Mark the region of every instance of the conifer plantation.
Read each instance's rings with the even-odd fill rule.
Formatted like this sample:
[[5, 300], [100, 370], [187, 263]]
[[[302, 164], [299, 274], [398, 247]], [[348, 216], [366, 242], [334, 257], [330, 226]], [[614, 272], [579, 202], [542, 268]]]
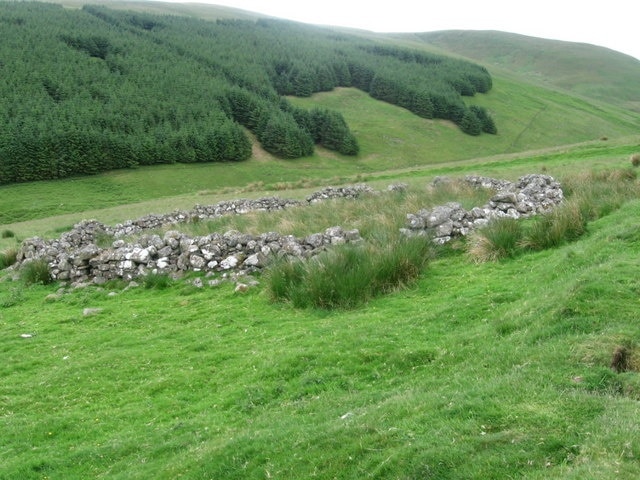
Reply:
[[340, 113], [326, 109], [305, 110], [291, 105], [286, 96], [303, 96], [340, 87], [355, 87], [378, 99], [406, 108], [420, 117], [449, 119], [470, 135], [498, 132], [495, 124], [485, 108], [465, 105], [462, 97], [490, 91], [493, 81], [486, 69], [473, 63], [376, 42], [322, 28], [278, 20], [220, 20], [213, 22], [183, 17], [127, 12], [91, 5], [75, 10], [48, 3], [0, 3], [1, 44], [0, 48], [0, 123], [0, 184], [59, 178], [151, 164], [185, 162], [236, 162], [251, 157], [250, 131], [267, 151], [284, 159], [310, 156], [317, 144], [345, 155], [358, 155], [359, 144]]

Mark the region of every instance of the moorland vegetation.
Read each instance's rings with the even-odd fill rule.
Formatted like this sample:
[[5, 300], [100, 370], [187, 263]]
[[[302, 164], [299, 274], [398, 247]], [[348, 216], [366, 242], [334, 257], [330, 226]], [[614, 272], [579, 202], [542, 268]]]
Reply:
[[[631, 433], [638, 414], [640, 351], [636, 318], [638, 282], [633, 261], [637, 256], [638, 182], [634, 171], [624, 169], [563, 176], [572, 215], [552, 214], [516, 224], [506, 220], [488, 226], [476, 240], [436, 248], [418, 237], [406, 242], [397, 235], [407, 210], [453, 198], [473, 205], [479, 192], [454, 186], [434, 189], [416, 186], [403, 193], [358, 200], [335, 200], [300, 209], [228, 217], [208, 225], [192, 224], [193, 229], [283, 230], [300, 234], [340, 221], [361, 230], [366, 244], [333, 249], [312, 263], [279, 263], [252, 288], [238, 294], [229, 283], [198, 287], [193, 276], [176, 281], [165, 275], [149, 275], [137, 288], [118, 282], [75, 290], [49, 281], [45, 264], [35, 264], [18, 279], [0, 281], [0, 321], [6, 336], [1, 378], [3, 450], [10, 453], [0, 469], [1, 478], [85, 477], [130, 478], [248, 478], [316, 476], [320, 478], [502, 478], [614, 478], [621, 473], [631, 478], [638, 473], [637, 440]], [[541, 231], [554, 232], [552, 242], [539, 241]]]

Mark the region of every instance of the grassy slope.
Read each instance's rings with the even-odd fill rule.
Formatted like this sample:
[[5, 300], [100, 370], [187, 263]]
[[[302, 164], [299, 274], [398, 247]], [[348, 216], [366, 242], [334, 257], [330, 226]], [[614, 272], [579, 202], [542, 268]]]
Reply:
[[[287, 307], [270, 305], [260, 289], [236, 296], [230, 286], [201, 290], [184, 286], [163, 290], [133, 289], [111, 297], [92, 289], [71, 292], [54, 302], [44, 300], [56, 287], [22, 287], [0, 282], [0, 327], [4, 333], [0, 378], [1, 478], [239, 478], [437, 478], [441, 479], [530, 478], [634, 478], [640, 475], [639, 440], [633, 434], [640, 409], [638, 373], [612, 374], [608, 366], [615, 345], [638, 342], [637, 306], [640, 258], [637, 228], [640, 204], [636, 201], [590, 226], [590, 234], [572, 245], [495, 264], [474, 265], [458, 253], [436, 260], [413, 289], [370, 302], [366, 307], [350, 312], [295, 311]], [[103, 308], [102, 313], [84, 318], [82, 311], [86, 307]]]
[[[120, 221], [147, 213], [176, 208], [191, 208], [193, 204], [216, 201], [224, 192], [258, 182], [273, 186], [283, 182], [294, 182], [304, 178], [314, 179], [315, 183], [336, 183], [337, 178], [373, 174], [391, 169], [430, 167], [447, 162], [480, 159], [492, 155], [526, 151], [605, 138], [617, 138], [637, 133], [640, 115], [607, 104], [597, 104], [545, 87], [525, 82], [519, 77], [499, 70], [494, 76], [494, 89], [488, 94], [466, 100], [487, 107], [496, 119], [499, 131], [497, 136], [484, 135], [476, 138], [465, 135], [449, 123], [421, 119], [402, 109], [376, 101], [359, 91], [348, 89], [317, 95], [310, 99], [294, 99], [300, 105], [309, 107], [318, 105], [337, 109], [344, 114], [361, 144], [361, 154], [357, 159], [345, 158], [320, 150], [312, 157], [295, 161], [278, 160], [259, 150], [252, 160], [240, 164], [172, 165], [113, 172], [92, 177], [0, 187], [0, 226], [16, 230], [23, 236], [30, 235], [20, 223], [26, 220], [61, 215], [57, 227], [70, 225], [89, 215], [109, 222]], [[209, 5], [187, 5], [156, 2], [112, 2], [114, 7], [152, 10], [157, 13], [184, 14], [214, 19], [223, 16], [252, 14]], [[120, 210], [101, 213], [95, 210], [123, 206]], [[81, 2], [69, 0], [63, 4], [77, 7]], [[427, 49], [423, 41], [409, 43]], [[603, 78], [591, 80], [604, 86]]]
[[497, 31], [443, 31], [411, 35], [399, 36], [399, 38], [421, 42], [437, 47], [445, 52], [458, 54], [480, 62], [490, 68], [498, 68], [518, 73], [530, 80], [564, 89], [586, 97], [640, 111], [640, 104], [637, 93], [637, 86], [640, 81], [640, 60], [606, 48], [585, 44], [550, 40]]

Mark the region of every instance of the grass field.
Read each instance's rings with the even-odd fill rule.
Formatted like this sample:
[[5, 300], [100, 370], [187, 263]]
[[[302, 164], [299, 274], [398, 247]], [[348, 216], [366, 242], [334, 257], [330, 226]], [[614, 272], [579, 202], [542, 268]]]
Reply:
[[[235, 294], [230, 283], [214, 289], [199, 289], [182, 282], [159, 288], [68, 290], [56, 297], [57, 285], [24, 287], [20, 282], [0, 282], [0, 325], [3, 333], [0, 396], [2, 479], [85, 478], [405, 478], [481, 479], [492, 478], [634, 478], [640, 474], [640, 440], [634, 432], [640, 408], [638, 295], [640, 201], [636, 200], [588, 226], [588, 233], [573, 244], [500, 262], [474, 264], [461, 249], [442, 250], [411, 288], [375, 299], [352, 311], [303, 310], [271, 303], [262, 285], [244, 294]], [[621, 346], [629, 350], [631, 371], [616, 373], [608, 368], [614, 351]]]
[[[352, 89], [340, 89], [335, 92], [319, 94], [307, 99], [291, 99], [294, 103], [309, 108], [319, 106], [341, 110], [361, 143], [361, 153], [357, 158], [343, 157], [319, 149], [314, 156], [293, 161], [276, 159], [256, 147], [254, 157], [249, 161], [230, 164], [181, 164], [115, 171], [101, 175], [57, 181], [0, 186], [0, 226], [22, 231], [24, 226], [15, 224], [34, 219], [65, 215], [58, 227], [74, 224], [87, 212], [105, 222], [115, 222], [152, 212], [192, 207], [197, 203], [213, 203], [218, 199], [250, 194], [247, 190], [268, 191], [333, 184], [386, 177], [406, 177], [410, 171], [419, 176], [469, 170], [474, 164], [480, 172], [489, 171], [494, 163], [498, 168], [526, 165], [525, 169], [554, 168], [563, 161], [563, 145], [588, 142], [570, 155], [582, 155], [585, 161], [595, 161], [601, 153], [608, 163], [617, 158], [625, 162], [640, 142], [632, 115], [615, 108], [598, 108], [572, 97], [505, 80], [497, 80], [492, 93], [468, 100], [479, 103], [494, 112], [499, 128], [498, 136], [469, 137], [447, 122], [421, 119], [403, 109], [371, 99], [365, 93]], [[120, 212], [111, 210], [103, 215], [98, 210], [121, 206]], [[23, 237], [33, 233], [25, 230]]]

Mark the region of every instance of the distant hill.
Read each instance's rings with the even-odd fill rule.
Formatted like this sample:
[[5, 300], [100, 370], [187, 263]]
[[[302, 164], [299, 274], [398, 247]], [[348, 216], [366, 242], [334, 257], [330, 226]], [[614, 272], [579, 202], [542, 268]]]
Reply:
[[640, 112], [640, 60], [625, 54], [606, 48], [588, 44], [551, 40], [497, 31], [472, 31], [451, 30], [403, 36], [401, 38], [418, 39], [443, 51], [457, 54], [480, 62], [488, 67], [497, 67], [503, 70], [516, 73], [532, 81], [562, 88], [585, 97], [631, 109]]

